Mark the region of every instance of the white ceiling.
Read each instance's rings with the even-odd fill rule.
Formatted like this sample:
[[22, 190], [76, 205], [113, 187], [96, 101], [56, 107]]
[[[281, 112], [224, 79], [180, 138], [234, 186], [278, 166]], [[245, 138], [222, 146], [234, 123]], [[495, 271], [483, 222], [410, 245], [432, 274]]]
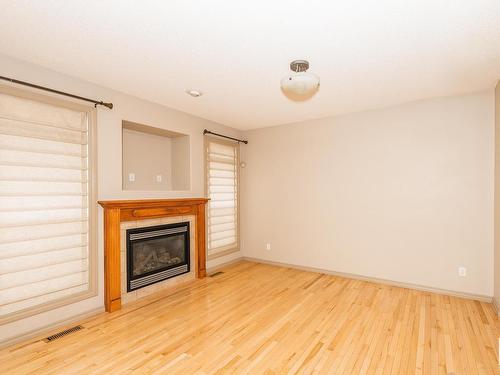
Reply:
[[[256, 128], [387, 106], [412, 100], [470, 92], [491, 88], [500, 77], [500, 0], [348, 0], [340, 1], [226, 0], [194, 1], [190, 0], [148, 1], [126, 0], [61, 0], [57, 1], [1, 0], [0, 52], [24, 60], [240, 129]], [[311, 66], [310, 71], [321, 77], [321, 90], [308, 102], [292, 102], [280, 92], [279, 81], [289, 70], [288, 65], [292, 59], [309, 59]], [[199, 98], [192, 98], [183, 92], [189, 88], [201, 90], [205, 94]]]

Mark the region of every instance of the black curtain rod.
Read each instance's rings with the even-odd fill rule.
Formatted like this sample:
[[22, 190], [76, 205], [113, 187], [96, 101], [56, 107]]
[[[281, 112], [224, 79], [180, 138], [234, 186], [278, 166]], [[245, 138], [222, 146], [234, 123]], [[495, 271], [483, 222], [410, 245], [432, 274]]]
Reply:
[[94, 103], [94, 106], [101, 105], [110, 109], [114, 108], [112, 103], [106, 103], [102, 101], [98, 101], [68, 93], [61, 91], [34, 84], [27, 82], [14, 79], [2, 76], [0, 76], [1, 80], [9, 81], [9, 82], [26, 86], [42, 90], [77, 99], [89, 102]]
[[248, 141], [246, 140], [242, 140], [235, 138], [227, 136], [212, 132], [206, 129], [204, 129], [203, 133], [204, 135], [209, 134], [224, 138], [228, 139], [246, 144], [248, 144]]

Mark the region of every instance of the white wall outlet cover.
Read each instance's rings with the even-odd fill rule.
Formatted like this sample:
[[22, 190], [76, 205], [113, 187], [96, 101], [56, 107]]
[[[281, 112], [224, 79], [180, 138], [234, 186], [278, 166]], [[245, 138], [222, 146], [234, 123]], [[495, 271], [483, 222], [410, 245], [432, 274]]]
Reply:
[[135, 180], [135, 173], [129, 173], [128, 176], [128, 178], [130, 182], [134, 182]]
[[162, 175], [156, 175], [156, 181], [158, 182], [162, 182]]
[[270, 243], [266, 243], [266, 250], [271, 250], [271, 244]]
[[459, 276], [464, 277], [466, 276], [467, 272], [466, 268], [464, 267], [460, 267], [459, 266], [458, 271]]

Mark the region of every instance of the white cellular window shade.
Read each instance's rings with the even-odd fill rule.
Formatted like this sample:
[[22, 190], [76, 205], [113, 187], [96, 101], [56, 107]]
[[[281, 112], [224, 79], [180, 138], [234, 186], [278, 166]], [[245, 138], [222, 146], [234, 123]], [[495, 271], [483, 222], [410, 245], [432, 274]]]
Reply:
[[219, 253], [238, 249], [238, 243], [238, 145], [236, 144], [222, 142], [209, 138], [206, 144], [207, 165], [206, 172], [207, 174], [206, 179], [207, 193], [210, 200], [208, 203], [208, 240], [207, 247], [209, 256]]
[[28, 315], [35, 310], [42, 311], [45, 307], [84, 295], [93, 289], [93, 262], [91, 258], [89, 226], [91, 194], [93, 190], [91, 185], [89, 135], [89, 112], [72, 109], [5, 93], [0, 91], [0, 320]]

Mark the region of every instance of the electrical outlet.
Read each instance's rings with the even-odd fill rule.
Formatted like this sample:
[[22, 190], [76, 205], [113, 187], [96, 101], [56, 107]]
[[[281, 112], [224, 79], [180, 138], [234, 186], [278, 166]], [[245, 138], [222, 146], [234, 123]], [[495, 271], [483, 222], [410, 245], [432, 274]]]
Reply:
[[129, 173], [128, 178], [130, 182], [134, 182], [135, 180], [135, 173]]
[[466, 277], [467, 272], [466, 267], [459, 267], [458, 269], [458, 273], [460, 277]]
[[271, 244], [270, 243], [266, 243], [266, 250], [271, 250]]
[[156, 181], [158, 182], [162, 182], [162, 175], [160, 174], [161, 175], [156, 175]]

